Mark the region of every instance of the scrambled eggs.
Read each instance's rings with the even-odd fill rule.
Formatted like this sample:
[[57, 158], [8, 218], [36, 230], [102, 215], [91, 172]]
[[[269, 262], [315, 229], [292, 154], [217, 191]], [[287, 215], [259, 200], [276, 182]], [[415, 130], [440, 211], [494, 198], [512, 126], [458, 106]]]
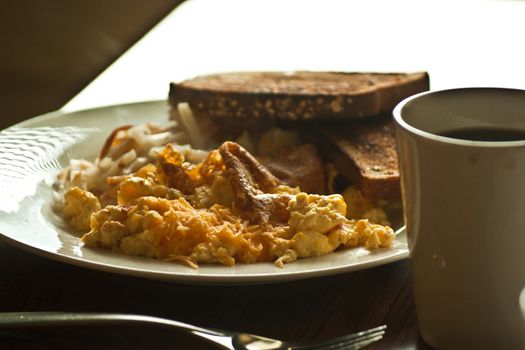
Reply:
[[[205, 160], [195, 166], [185, 162], [183, 155], [169, 145], [160, 153], [156, 164], [149, 164], [132, 174], [107, 179], [108, 189], [97, 197], [86, 189], [72, 187], [65, 192], [64, 216], [70, 224], [80, 230], [89, 231], [81, 238], [86, 246], [105, 248], [124, 253], [181, 262], [196, 268], [199, 263], [218, 263], [230, 266], [236, 263], [249, 263], [273, 261], [277, 266], [302, 258], [323, 255], [343, 247], [364, 246], [368, 248], [391, 246], [395, 235], [390, 227], [371, 223], [367, 219], [355, 220], [346, 218], [347, 207], [342, 195], [326, 195], [308, 194], [283, 185], [243, 148], [232, 142], [226, 142], [210, 153]], [[102, 195], [109, 204], [102, 208], [99, 199]]]

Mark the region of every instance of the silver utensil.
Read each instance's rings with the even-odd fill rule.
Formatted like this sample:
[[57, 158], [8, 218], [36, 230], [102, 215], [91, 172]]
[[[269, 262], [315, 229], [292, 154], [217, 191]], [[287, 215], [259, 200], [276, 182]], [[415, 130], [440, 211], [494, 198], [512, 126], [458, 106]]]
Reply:
[[313, 350], [360, 349], [382, 338], [386, 328], [385, 325], [360, 332], [346, 335], [330, 340], [313, 343], [306, 343], [296, 344], [245, 333], [240, 333], [215, 329], [208, 329], [164, 318], [141, 315], [108, 313], [83, 313], [61, 312], [9, 312], [0, 314], [0, 329], [31, 327], [87, 325], [100, 325], [121, 324], [125, 323], [149, 325], [185, 331], [221, 345], [224, 349], [237, 350]]

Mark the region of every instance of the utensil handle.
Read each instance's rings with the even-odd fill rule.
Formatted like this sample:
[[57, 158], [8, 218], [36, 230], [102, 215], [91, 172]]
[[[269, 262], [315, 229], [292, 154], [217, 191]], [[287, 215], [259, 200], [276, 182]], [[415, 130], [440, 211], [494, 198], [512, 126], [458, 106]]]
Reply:
[[222, 336], [224, 334], [220, 332], [199, 327], [177, 321], [157, 317], [141, 315], [109, 313], [87, 313], [65, 312], [7, 312], [5, 313], [0, 313], [0, 329], [19, 328], [66, 326], [100, 325], [109, 324], [137, 324], [150, 325], [154, 324], [168, 328], [177, 328], [181, 330]]

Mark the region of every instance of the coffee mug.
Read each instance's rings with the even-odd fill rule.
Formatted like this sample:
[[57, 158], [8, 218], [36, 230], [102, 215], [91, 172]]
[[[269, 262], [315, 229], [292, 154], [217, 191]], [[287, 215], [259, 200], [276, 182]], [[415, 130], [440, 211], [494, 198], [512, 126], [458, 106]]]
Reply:
[[420, 333], [424, 341], [438, 349], [525, 349], [525, 325], [519, 304], [520, 293], [525, 284], [525, 91], [499, 88], [462, 88], [449, 90], [424, 92], [402, 101], [394, 110], [404, 209], [408, 240], [416, 310]]

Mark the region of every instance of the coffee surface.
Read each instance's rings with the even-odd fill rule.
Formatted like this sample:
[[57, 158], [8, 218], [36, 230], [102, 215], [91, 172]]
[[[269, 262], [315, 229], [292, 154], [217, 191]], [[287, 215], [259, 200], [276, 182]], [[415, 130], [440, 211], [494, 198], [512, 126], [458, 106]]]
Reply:
[[512, 129], [500, 128], [463, 128], [461, 129], [451, 130], [440, 133], [439, 135], [452, 138], [465, 140], [478, 141], [514, 141], [525, 140], [525, 130]]

